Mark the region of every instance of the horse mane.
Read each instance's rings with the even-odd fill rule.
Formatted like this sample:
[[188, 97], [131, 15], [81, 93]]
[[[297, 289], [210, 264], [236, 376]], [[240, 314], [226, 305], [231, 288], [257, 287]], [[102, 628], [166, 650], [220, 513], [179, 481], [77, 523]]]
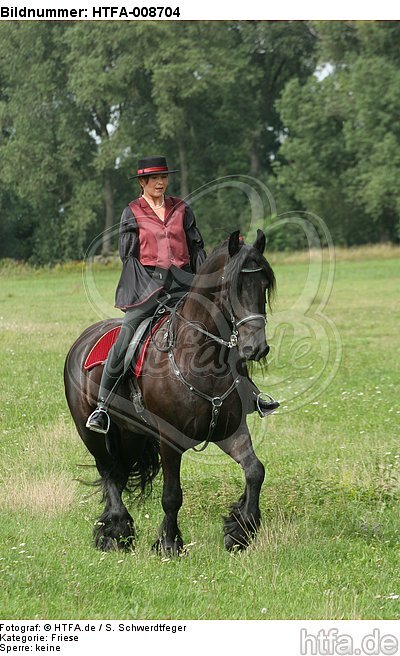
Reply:
[[266, 275], [267, 283], [267, 298], [269, 309], [276, 293], [276, 279], [272, 267], [266, 259], [254, 246], [246, 244], [241, 240], [238, 252], [231, 257], [228, 251], [229, 238], [214, 249], [201, 266], [193, 282], [192, 288], [195, 287], [198, 276], [209, 275], [217, 272], [221, 273], [225, 266], [224, 276], [226, 287], [236, 289], [238, 278], [248, 259], [251, 257], [257, 267], [261, 267]]

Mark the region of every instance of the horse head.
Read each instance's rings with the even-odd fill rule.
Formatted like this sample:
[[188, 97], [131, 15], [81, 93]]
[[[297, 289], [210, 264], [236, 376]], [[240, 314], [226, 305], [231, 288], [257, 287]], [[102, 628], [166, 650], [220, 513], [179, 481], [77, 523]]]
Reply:
[[239, 356], [244, 359], [258, 361], [267, 356], [270, 348], [267, 342], [265, 329], [266, 321], [266, 308], [270, 305], [270, 301], [275, 289], [275, 278], [272, 268], [263, 255], [266, 242], [265, 235], [261, 230], [257, 230], [257, 236], [255, 242], [251, 245], [246, 245], [240, 237], [238, 230], [232, 233], [228, 241], [228, 259], [225, 265], [224, 275], [226, 292], [225, 299], [225, 304], [231, 315], [231, 320], [237, 332]]

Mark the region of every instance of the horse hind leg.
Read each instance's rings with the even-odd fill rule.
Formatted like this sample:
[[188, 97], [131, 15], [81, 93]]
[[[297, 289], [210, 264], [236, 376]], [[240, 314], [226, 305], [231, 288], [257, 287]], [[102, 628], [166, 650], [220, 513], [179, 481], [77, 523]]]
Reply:
[[135, 537], [134, 522], [122, 500], [122, 494], [128, 482], [130, 470], [128, 459], [123, 457], [121, 450], [120, 433], [111, 428], [105, 439], [96, 435], [98, 442], [97, 452], [95, 456], [96, 466], [100, 475], [100, 482], [103, 492], [104, 511], [96, 521], [94, 527], [93, 535], [96, 547], [102, 551], [125, 550], [131, 548]]
[[261, 518], [259, 506], [259, 496], [265, 473], [264, 467], [255, 454], [252, 445], [250, 436], [246, 428], [241, 433], [219, 443], [220, 448], [234, 459], [243, 468], [246, 482], [244, 492], [238, 501], [232, 505], [230, 515], [224, 518], [224, 543], [227, 550], [242, 550], [246, 548], [259, 529]]
[[127, 550], [132, 547], [135, 537], [134, 522], [122, 500], [122, 493], [128, 487], [130, 492], [144, 493], [146, 489], [151, 489], [152, 482], [158, 473], [160, 468], [159, 453], [159, 439], [151, 433], [136, 433], [129, 430], [120, 428], [113, 422], [106, 437], [88, 430], [80, 421], [77, 425], [78, 431], [86, 447], [94, 458], [100, 477], [96, 484], [103, 490], [104, 511], [95, 523], [93, 533], [95, 546], [102, 551], [121, 550]]

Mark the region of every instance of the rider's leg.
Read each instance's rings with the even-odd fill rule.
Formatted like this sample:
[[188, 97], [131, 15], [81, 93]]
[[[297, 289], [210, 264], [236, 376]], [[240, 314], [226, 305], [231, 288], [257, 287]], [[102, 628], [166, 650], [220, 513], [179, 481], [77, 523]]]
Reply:
[[280, 405], [280, 403], [272, 398], [268, 393], [262, 392], [258, 390], [258, 392], [253, 391], [253, 401], [254, 405], [251, 412], [257, 411], [262, 418], [274, 412]]
[[280, 406], [279, 402], [275, 400], [268, 394], [260, 391], [253, 381], [252, 381], [250, 377], [246, 378], [249, 389], [249, 405], [247, 415], [257, 411], [262, 418], [272, 413]]
[[248, 369], [248, 363], [239, 358], [239, 354], [237, 349], [229, 351], [232, 355], [229, 363], [233, 371], [236, 370], [240, 377], [240, 393], [243, 410], [246, 415], [256, 412], [263, 418], [276, 410], [281, 404], [272, 398], [269, 394], [262, 392], [256, 385], [251, 378]]
[[86, 425], [91, 430], [102, 433], [107, 433], [110, 422], [109, 416], [107, 411], [113, 397], [116, 393], [119, 385], [124, 375], [124, 363], [126, 352], [136, 330], [142, 321], [147, 317], [152, 315], [158, 305], [156, 298], [152, 298], [141, 305], [131, 309], [126, 312], [118, 338], [110, 350], [109, 354], [104, 367], [99, 387], [97, 406], [88, 419]]

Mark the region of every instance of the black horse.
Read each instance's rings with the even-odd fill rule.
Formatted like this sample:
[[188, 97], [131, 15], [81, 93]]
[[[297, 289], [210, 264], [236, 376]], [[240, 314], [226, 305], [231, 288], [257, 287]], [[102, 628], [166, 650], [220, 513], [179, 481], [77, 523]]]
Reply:
[[79, 434], [95, 460], [102, 484], [105, 508], [96, 525], [94, 533], [96, 546], [102, 551], [129, 547], [134, 539], [133, 520], [120, 497], [125, 488], [145, 490], [158, 473], [161, 459], [163, 474], [162, 504], [165, 515], [154, 547], [159, 551], [176, 554], [184, 547], [176, 518], [183, 501], [180, 480], [181, 457], [186, 450], [197, 447], [203, 441], [214, 442], [244, 468], [245, 491], [224, 522], [224, 541], [227, 549], [246, 547], [260, 525], [259, 495], [264, 478], [264, 467], [255, 455], [245, 417], [254, 408], [254, 387], [247, 374], [246, 360], [260, 361], [269, 351], [265, 336], [266, 306], [275, 288], [274, 272], [264, 257], [265, 237], [260, 230], [252, 247], [241, 240], [237, 231], [208, 257], [195, 277], [189, 293], [167, 322], [154, 335], [138, 382], [146, 410], [139, 415], [132, 404], [132, 384], [127, 376], [110, 406], [111, 426], [106, 436], [91, 431], [85, 427], [86, 420], [96, 403], [101, 366], [85, 372], [83, 365], [90, 350], [102, 334], [121, 323], [115, 319], [100, 322], [88, 328], [74, 343], [66, 359], [64, 376], [67, 401]]

